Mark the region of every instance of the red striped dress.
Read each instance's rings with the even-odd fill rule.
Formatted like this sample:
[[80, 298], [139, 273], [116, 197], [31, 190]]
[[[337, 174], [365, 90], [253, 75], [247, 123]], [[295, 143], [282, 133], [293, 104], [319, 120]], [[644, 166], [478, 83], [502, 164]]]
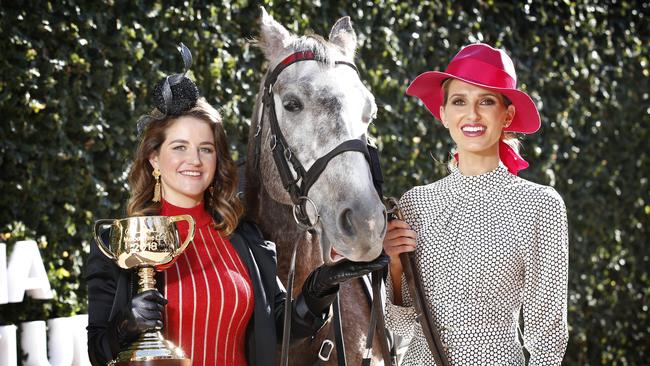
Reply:
[[[203, 202], [192, 208], [182, 208], [163, 201], [161, 215], [168, 216], [190, 214], [196, 222], [194, 239], [171, 267], [164, 271], [165, 281], [165, 295], [168, 301], [165, 311], [165, 337], [181, 347], [194, 365], [237, 365], [246, 366], [245, 337], [247, 326], [253, 312], [253, 293], [251, 281], [246, 268], [228, 239], [222, 236], [220, 232], [214, 229], [212, 217], [205, 209]], [[186, 222], [178, 222], [181, 240], [187, 236], [188, 226]]]

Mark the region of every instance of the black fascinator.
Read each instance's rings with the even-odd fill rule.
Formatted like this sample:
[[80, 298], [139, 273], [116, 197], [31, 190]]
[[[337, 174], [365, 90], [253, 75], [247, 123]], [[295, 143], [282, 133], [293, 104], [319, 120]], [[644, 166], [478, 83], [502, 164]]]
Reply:
[[[164, 117], [181, 115], [195, 106], [200, 94], [198, 89], [194, 82], [189, 79], [186, 75], [192, 64], [193, 59], [190, 50], [181, 42], [179, 51], [180, 51], [184, 64], [184, 70], [182, 74], [175, 74], [167, 76], [155, 84], [151, 94], [154, 106]], [[142, 133], [151, 122], [160, 118], [154, 118], [148, 115], [141, 117], [137, 124], [138, 137], [142, 135]]]

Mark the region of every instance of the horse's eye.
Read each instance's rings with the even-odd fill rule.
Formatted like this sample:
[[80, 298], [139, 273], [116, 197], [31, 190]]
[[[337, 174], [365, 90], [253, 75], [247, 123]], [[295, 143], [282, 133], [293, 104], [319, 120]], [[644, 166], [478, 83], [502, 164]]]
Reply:
[[283, 105], [285, 109], [286, 110], [290, 112], [298, 112], [302, 110], [303, 106], [299, 99], [298, 99], [294, 97], [290, 97], [283, 101]]

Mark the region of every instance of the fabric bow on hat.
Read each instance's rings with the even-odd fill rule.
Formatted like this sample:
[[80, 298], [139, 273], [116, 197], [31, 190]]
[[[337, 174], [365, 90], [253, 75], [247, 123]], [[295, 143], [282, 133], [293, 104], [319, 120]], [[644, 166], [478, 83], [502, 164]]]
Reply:
[[[167, 116], [177, 116], [182, 114], [195, 106], [200, 94], [198, 88], [194, 82], [189, 79], [186, 75], [192, 65], [193, 59], [190, 50], [181, 42], [179, 48], [184, 64], [184, 70], [182, 74], [175, 74], [166, 76], [155, 85], [151, 94], [154, 105], [160, 112]], [[137, 124], [137, 129], [139, 137], [153, 119], [149, 114], [141, 117]]]

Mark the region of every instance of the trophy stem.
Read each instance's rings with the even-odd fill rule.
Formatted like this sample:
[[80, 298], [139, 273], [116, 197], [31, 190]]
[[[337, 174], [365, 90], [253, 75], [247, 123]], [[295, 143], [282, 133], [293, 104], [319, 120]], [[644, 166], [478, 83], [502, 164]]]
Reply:
[[138, 293], [142, 293], [142, 292], [150, 290], [155, 289], [156, 280], [154, 276], [155, 274], [155, 270], [153, 266], [144, 266], [138, 269], [139, 275], [139, 286]]

